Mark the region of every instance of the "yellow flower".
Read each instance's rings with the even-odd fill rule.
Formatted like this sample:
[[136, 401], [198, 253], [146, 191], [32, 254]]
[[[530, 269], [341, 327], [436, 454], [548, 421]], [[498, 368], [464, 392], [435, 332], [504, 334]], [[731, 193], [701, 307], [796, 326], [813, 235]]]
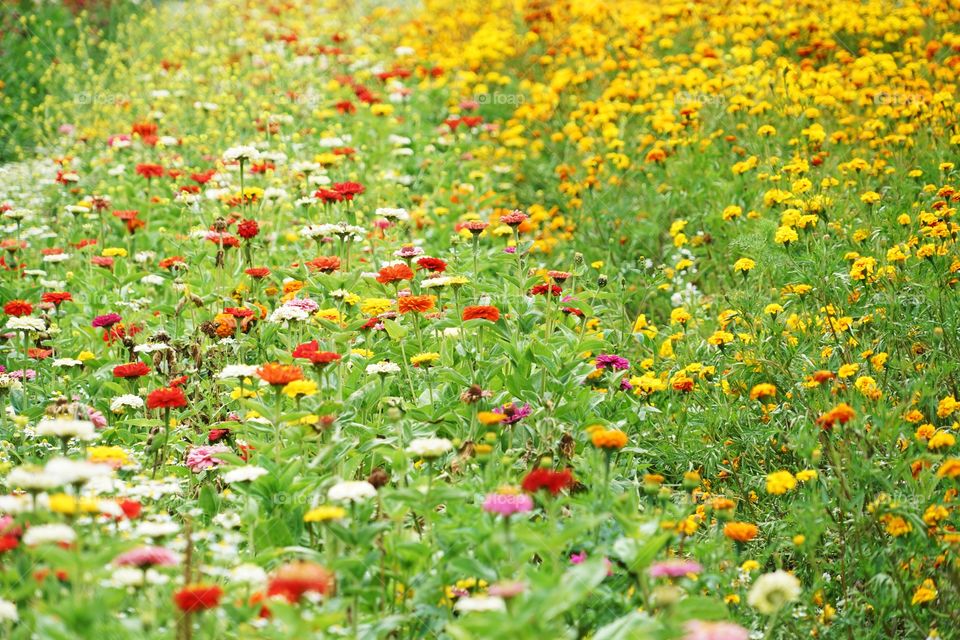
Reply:
[[426, 368], [432, 365], [440, 359], [440, 354], [435, 352], [428, 352], [426, 353], [421, 353], [414, 356], [410, 359], [412, 365], [414, 366]]
[[779, 244], [788, 245], [792, 242], [796, 242], [799, 237], [796, 231], [792, 227], [786, 226], [781, 226], [776, 231], [774, 239], [775, 243]]
[[87, 448], [88, 461], [95, 463], [103, 463], [118, 467], [128, 464], [130, 461], [129, 455], [119, 446], [93, 446]]
[[367, 349], [357, 348], [351, 350], [351, 354], [356, 355], [363, 358], [368, 359], [372, 358], [374, 356], [374, 352]]
[[78, 354], [77, 359], [84, 362], [95, 358], [95, 354], [89, 351], [83, 351]]
[[795, 488], [797, 484], [796, 478], [788, 470], [773, 472], [766, 477], [766, 490], [768, 494], [778, 495], [782, 495]]
[[917, 588], [912, 598], [911, 605], [918, 605], [934, 601], [938, 596], [938, 592], [935, 583], [932, 579], [925, 579], [921, 586]]
[[929, 450], [938, 450], [950, 447], [954, 445], [956, 441], [955, 437], [951, 433], [944, 431], [937, 431], [929, 440], [927, 445]]
[[811, 480], [815, 479], [817, 476], [817, 470], [808, 469], [797, 472], [796, 476], [795, 476], [798, 481], [804, 483]]
[[750, 400], [757, 400], [765, 397], [769, 397], [773, 398], [776, 394], [777, 390], [775, 385], [767, 383], [756, 384], [751, 390], [750, 395]]
[[734, 271], [743, 273], [745, 275], [751, 270], [755, 267], [755, 261], [749, 258], [740, 258], [734, 263], [733, 267]]
[[126, 257], [128, 253], [126, 249], [121, 247], [107, 247], [102, 251], [102, 256], [109, 257]]
[[843, 378], [849, 378], [857, 372], [859, 368], [859, 364], [854, 363], [850, 364], [846, 364], [841, 366], [838, 371], [838, 377]]
[[343, 507], [335, 506], [323, 505], [310, 510], [303, 516], [304, 522], [322, 522], [341, 519], [345, 517], [347, 512]]
[[899, 537], [907, 534], [911, 532], [913, 528], [910, 523], [900, 516], [894, 516], [886, 518], [886, 530], [888, 534], [894, 537]]
[[309, 380], [295, 380], [285, 385], [282, 390], [283, 394], [291, 398], [296, 398], [299, 396], [311, 396], [317, 393], [318, 389], [316, 382]]
[[362, 313], [372, 316], [379, 315], [389, 310], [393, 307], [393, 301], [385, 298], [368, 298], [361, 300], [359, 308]]
[[487, 426], [498, 424], [507, 419], [507, 415], [500, 413], [496, 413], [488, 411], [482, 411], [477, 414], [477, 418], [480, 423]]

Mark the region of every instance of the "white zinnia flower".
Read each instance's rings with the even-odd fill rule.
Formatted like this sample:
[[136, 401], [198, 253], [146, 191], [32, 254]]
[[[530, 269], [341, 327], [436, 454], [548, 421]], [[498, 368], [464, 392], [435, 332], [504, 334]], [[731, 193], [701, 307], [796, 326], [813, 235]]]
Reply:
[[26, 530], [22, 539], [25, 545], [30, 546], [52, 543], [72, 543], [76, 538], [76, 533], [70, 526], [62, 524], [46, 524], [33, 526]]
[[4, 621], [17, 622], [19, 619], [17, 608], [14, 603], [0, 597], [0, 621]]
[[144, 404], [144, 400], [139, 396], [132, 394], [125, 394], [112, 399], [110, 406], [110, 410], [114, 413], [122, 413], [126, 408], [137, 409], [143, 408]]
[[222, 478], [224, 482], [229, 484], [239, 482], [252, 481], [268, 473], [267, 469], [259, 466], [251, 465], [238, 467], [223, 474]]
[[46, 329], [46, 324], [42, 319], [28, 316], [21, 316], [17, 317], [10, 317], [6, 323], [6, 329], [17, 331], [42, 331]]
[[258, 367], [254, 365], [228, 365], [217, 375], [218, 379], [239, 379], [253, 377], [256, 373]]
[[801, 584], [795, 576], [783, 570], [773, 572], [762, 575], [756, 581], [748, 594], [748, 604], [756, 609], [762, 614], [771, 615], [786, 605], [797, 600], [801, 594]]
[[452, 442], [445, 438], [430, 437], [413, 439], [407, 449], [407, 452], [420, 457], [427, 458], [434, 458], [439, 457], [453, 449]]
[[330, 488], [328, 492], [328, 498], [333, 501], [344, 501], [359, 502], [376, 496], [376, 489], [373, 485], [366, 481], [343, 481]]
[[374, 363], [366, 366], [365, 370], [367, 374], [371, 375], [374, 374], [379, 374], [383, 375], [399, 373], [401, 370], [398, 364], [392, 362], [384, 361], [385, 362]]
[[253, 146], [245, 145], [247, 146], [239, 146], [230, 148], [225, 151], [223, 155], [223, 161], [228, 162], [238, 161], [245, 162], [257, 161], [260, 157], [260, 152]]
[[91, 440], [96, 437], [96, 433], [94, 424], [88, 420], [68, 419], [57, 418], [51, 419], [45, 418], [40, 421], [36, 428], [37, 435], [64, 438], [74, 437], [83, 440]]
[[506, 607], [505, 602], [502, 598], [494, 596], [478, 596], [474, 597], [469, 596], [458, 599], [455, 605], [455, 609], [461, 613], [484, 612], [506, 612]]

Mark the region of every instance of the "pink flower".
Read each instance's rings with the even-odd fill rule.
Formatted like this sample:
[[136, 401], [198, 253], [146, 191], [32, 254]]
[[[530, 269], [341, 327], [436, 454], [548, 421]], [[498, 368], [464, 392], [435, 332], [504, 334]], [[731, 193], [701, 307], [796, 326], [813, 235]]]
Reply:
[[201, 446], [191, 449], [187, 456], [186, 463], [189, 469], [195, 473], [223, 464], [223, 461], [215, 457], [217, 453], [224, 453], [230, 451], [230, 448], [224, 445], [216, 444], [218, 445]]
[[160, 547], [155, 547], [145, 546], [130, 550], [121, 554], [114, 559], [115, 566], [134, 566], [140, 568], [159, 566], [169, 566], [176, 565], [179, 560], [178, 556], [173, 552], [167, 549]]
[[686, 635], [684, 635], [683, 640], [747, 640], [749, 634], [747, 630], [737, 624], [726, 622], [707, 622], [696, 620], [690, 620], [685, 625]]
[[648, 572], [651, 577], [666, 577], [675, 578], [684, 576], [688, 574], [699, 574], [702, 570], [702, 566], [698, 563], [694, 561], [674, 559], [656, 563], [650, 567]]
[[527, 512], [533, 509], [533, 500], [528, 494], [515, 494], [493, 493], [487, 496], [483, 504], [483, 509], [488, 512], [501, 515], [507, 517], [515, 513]]

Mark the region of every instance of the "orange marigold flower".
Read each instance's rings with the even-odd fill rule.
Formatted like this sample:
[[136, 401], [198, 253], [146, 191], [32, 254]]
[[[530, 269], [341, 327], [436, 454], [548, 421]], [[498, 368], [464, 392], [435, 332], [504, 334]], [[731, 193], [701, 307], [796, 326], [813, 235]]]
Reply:
[[595, 429], [590, 437], [593, 445], [599, 448], [612, 450], [624, 448], [628, 441], [628, 437], [623, 431], [617, 430]]
[[267, 363], [257, 369], [257, 375], [269, 384], [277, 386], [283, 386], [289, 383], [303, 378], [303, 374], [300, 367], [292, 365], [285, 365], [278, 363]]
[[856, 416], [855, 410], [848, 403], [840, 403], [832, 409], [820, 416], [817, 420], [817, 424], [821, 426], [824, 430], [830, 430], [836, 423], [845, 424], [850, 420]]
[[745, 543], [754, 539], [758, 533], [758, 527], [750, 522], [728, 522], [724, 527], [723, 532], [726, 537], [738, 543]]
[[408, 296], [402, 296], [398, 298], [398, 309], [401, 314], [413, 312], [422, 313], [432, 310], [435, 305], [436, 296], [428, 295], [410, 295]]
[[750, 400], [757, 400], [766, 397], [775, 397], [777, 389], [775, 385], [767, 383], [762, 383], [754, 386], [750, 393]]

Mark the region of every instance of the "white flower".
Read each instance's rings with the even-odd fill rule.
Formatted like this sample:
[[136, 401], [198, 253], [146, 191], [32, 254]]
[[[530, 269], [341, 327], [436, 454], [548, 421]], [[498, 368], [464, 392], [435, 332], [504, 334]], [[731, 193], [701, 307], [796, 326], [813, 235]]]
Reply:
[[143, 408], [144, 404], [144, 400], [139, 396], [131, 394], [125, 394], [112, 399], [110, 406], [110, 410], [114, 413], [122, 413], [126, 408], [137, 409]]
[[22, 539], [25, 545], [30, 546], [52, 543], [72, 543], [76, 538], [76, 533], [70, 526], [62, 524], [46, 524], [33, 526], [27, 529]]
[[257, 366], [253, 365], [228, 365], [217, 375], [218, 379], [239, 379], [252, 377], [256, 374]]
[[292, 321], [306, 321], [309, 317], [309, 312], [304, 309], [290, 305], [283, 305], [272, 312], [268, 318], [268, 322], [281, 323]]
[[0, 512], [10, 515], [14, 515], [19, 513], [32, 511], [32, 498], [26, 494], [18, 494], [16, 495], [4, 495], [0, 496]]
[[226, 162], [240, 161], [241, 162], [250, 162], [258, 160], [260, 157], [260, 153], [254, 146], [238, 146], [227, 149], [223, 155], [223, 160]]
[[328, 498], [333, 501], [344, 501], [359, 502], [376, 496], [376, 489], [373, 485], [366, 481], [343, 481], [330, 488], [328, 492]]
[[12, 389], [19, 390], [22, 386], [21, 382], [5, 373], [0, 373], [0, 391]]
[[453, 449], [452, 442], [446, 438], [431, 437], [427, 438], [417, 438], [413, 440], [407, 448], [407, 452], [420, 457], [427, 458], [434, 458], [439, 457]]
[[376, 208], [375, 214], [384, 218], [405, 221], [409, 219], [409, 215], [406, 209], [400, 208]]
[[0, 597], [0, 621], [6, 621], [17, 622], [19, 619], [17, 608], [14, 603]]
[[33, 465], [24, 465], [12, 469], [6, 479], [6, 485], [11, 488], [17, 488], [29, 491], [38, 491], [50, 489], [61, 486], [66, 483], [59, 476], [49, 473], [43, 468]]
[[266, 469], [262, 467], [253, 465], [245, 465], [247, 466], [238, 467], [223, 474], [222, 478], [224, 482], [229, 484], [239, 482], [252, 481], [268, 473]]
[[42, 331], [46, 329], [46, 324], [42, 319], [28, 316], [20, 316], [18, 317], [10, 317], [7, 321], [5, 325], [7, 329], [17, 331]]
[[51, 419], [45, 418], [40, 421], [36, 428], [37, 435], [44, 436], [51, 436], [61, 438], [68, 438], [72, 437], [84, 440], [91, 440], [96, 437], [96, 433], [94, 424], [87, 420], [67, 419], [57, 418]]
[[144, 521], [137, 526], [133, 536], [139, 537], [154, 538], [173, 535], [179, 532], [179, 526], [173, 522], [166, 522]]
[[494, 596], [482, 596], [472, 597], [469, 596], [458, 599], [455, 605], [455, 609], [461, 613], [484, 612], [506, 612], [506, 607], [505, 602], [502, 598]]
[[385, 375], [399, 373], [401, 370], [399, 366], [395, 363], [387, 361], [375, 363], [366, 366], [365, 370], [368, 375], [377, 374]]
[[762, 575], [756, 581], [748, 594], [748, 604], [763, 614], [770, 615], [780, 610], [783, 606], [797, 600], [801, 594], [801, 584], [795, 576], [782, 570]]
[[53, 361], [52, 364], [53, 367], [65, 367], [82, 366], [83, 362], [80, 360], [72, 358], [58, 358]]
[[236, 566], [231, 572], [231, 576], [234, 581], [251, 586], [256, 588], [266, 584], [268, 577], [264, 569], [254, 564], [247, 563]]
[[170, 350], [170, 346], [163, 343], [145, 343], [134, 347], [134, 353], [152, 353]]
[[450, 284], [451, 280], [450, 276], [440, 276], [424, 279], [421, 283], [421, 289], [427, 289], [446, 286]]
[[108, 465], [70, 459], [62, 457], [58, 457], [47, 462], [44, 469], [47, 474], [56, 478], [62, 484], [82, 484], [97, 478], [112, 476], [112, 468]]
[[142, 284], [154, 286], [162, 286], [167, 281], [164, 277], [157, 274], [149, 274], [143, 277], [139, 280]]

